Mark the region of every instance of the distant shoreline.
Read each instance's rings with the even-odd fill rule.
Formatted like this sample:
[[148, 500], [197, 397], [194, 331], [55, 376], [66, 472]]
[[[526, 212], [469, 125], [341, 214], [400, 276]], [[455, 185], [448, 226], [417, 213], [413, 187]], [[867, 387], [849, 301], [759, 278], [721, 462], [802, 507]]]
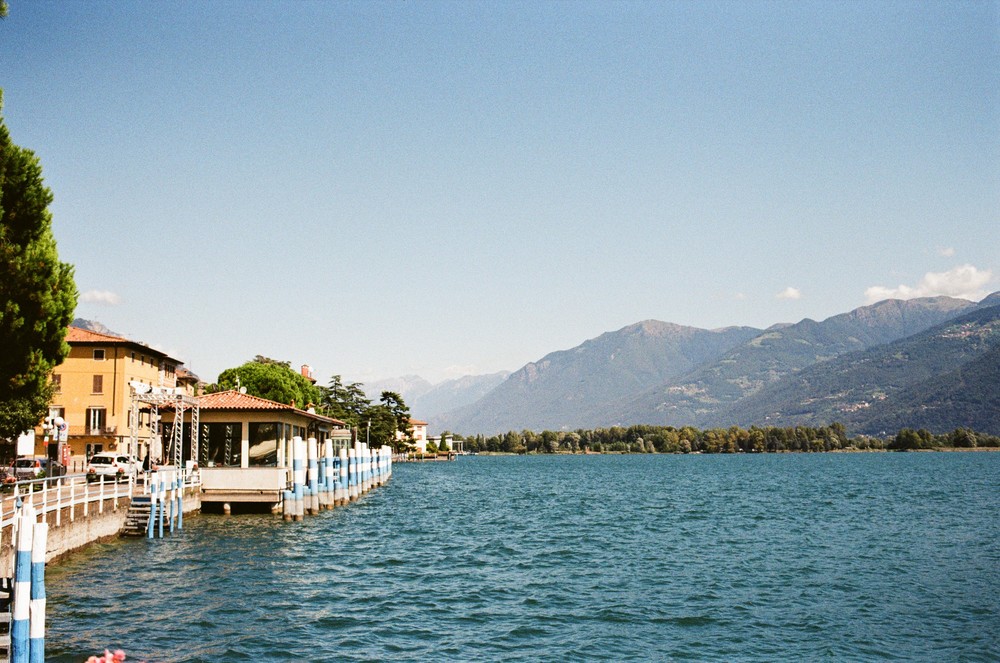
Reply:
[[774, 451], [746, 452], [742, 451], [732, 452], [705, 452], [701, 451], [683, 452], [635, 452], [613, 451], [580, 451], [576, 452], [560, 451], [549, 453], [530, 452], [526, 453], [482, 451], [467, 455], [492, 456], [608, 456], [634, 456], [639, 455], [662, 456], [679, 456], [702, 455], [708, 456], [725, 455], [748, 455], [752, 456], [761, 455], [798, 454], [808, 455], [823, 454], [882, 453], [982, 452], [1000, 452], [1000, 447], [973, 447], [969, 448], [955, 447], [935, 447], [923, 449], [868, 449], [854, 448], [834, 449], [827, 451], [782, 450]]

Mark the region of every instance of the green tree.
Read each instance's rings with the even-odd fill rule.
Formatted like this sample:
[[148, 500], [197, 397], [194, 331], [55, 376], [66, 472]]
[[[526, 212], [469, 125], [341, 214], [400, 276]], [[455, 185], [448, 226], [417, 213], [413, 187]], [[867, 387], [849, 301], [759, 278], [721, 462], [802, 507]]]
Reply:
[[377, 448], [383, 445], [389, 445], [396, 449], [404, 448], [406, 443], [401, 443], [396, 440], [397, 420], [391, 409], [382, 403], [370, 407], [365, 411], [359, 434], [359, 439], [367, 441], [371, 448]]
[[333, 375], [328, 386], [320, 388], [320, 406], [325, 415], [347, 422], [351, 428], [359, 428], [365, 412], [371, 405], [371, 401], [365, 396], [362, 384], [356, 383], [344, 384], [340, 375]]
[[[0, 438], [11, 437], [35, 426], [45, 415], [52, 396], [51, 371], [68, 355], [69, 347], [65, 342], [66, 329], [72, 320], [77, 300], [77, 292], [71, 265], [60, 262], [51, 228], [51, 213], [48, 208], [53, 198], [51, 191], [44, 185], [40, 162], [33, 152], [12, 143], [3, 118], [0, 114], [0, 349]], [[5, 16], [7, 6], [3, 4], [0, 11]]]
[[[248, 394], [286, 404], [291, 404], [304, 410], [309, 404], [316, 405], [321, 401], [320, 390], [305, 377], [291, 369], [287, 362], [280, 362], [263, 358], [258, 355], [256, 359], [235, 368], [227, 369], [219, 375], [217, 385], [221, 390], [245, 387]], [[263, 359], [267, 361], [257, 361]]]
[[[410, 425], [410, 410], [399, 393], [390, 391], [382, 391], [380, 398], [380, 405], [386, 409], [393, 417], [395, 424], [391, 439], [387, 443], [398, 449], [404, 448], [412, 443], [412, 429]], [[400, 433], [401, 440], [397, 440], [396, 432]]]

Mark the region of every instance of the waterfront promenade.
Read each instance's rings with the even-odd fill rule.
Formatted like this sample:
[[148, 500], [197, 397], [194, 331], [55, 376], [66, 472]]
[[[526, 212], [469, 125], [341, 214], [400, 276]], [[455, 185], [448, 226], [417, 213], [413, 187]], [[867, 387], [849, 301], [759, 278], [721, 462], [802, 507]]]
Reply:
[[[39, 517], [39, 521], [48, 523], [50, 531], [46, 555], [47, 562], [102, 539], [119, 535], [122, 530], [133, 498], [149, 496], [149, 484], [145, 476], [138, 480], [110, 481], [88, 483], [84, 473], [65, 476], [18, 482], [2, 495], [0, 502], [0, 563], [5, 572], [10, 571], [13, 556], [12, 535], [19, 502], [31, 503]], [[196, 475], [184, 481], [183, 512], [189, 512], [200, 509], [200, 483]]]

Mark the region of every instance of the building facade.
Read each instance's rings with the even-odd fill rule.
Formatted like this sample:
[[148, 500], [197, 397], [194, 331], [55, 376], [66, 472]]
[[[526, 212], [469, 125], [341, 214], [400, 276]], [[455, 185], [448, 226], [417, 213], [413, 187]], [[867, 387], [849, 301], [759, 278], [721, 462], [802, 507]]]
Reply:
[[[196, 462], [200, 468], [227, 467], [290, 467], [291, 442], [296, 436], [304, 439], [315, 438], [321, 443], [333, 438], [337, 447], [349, 445], [350, 432], [344, 422], [292, 406], [232, 390], [202, 395], [198, 398], [199, 416], [198, 449], [191, 450], [191, 412], [185, 414], [183, 459]], [[161, 408], [165, 440], [170, 439], [174, 420], [170, 408]], [[167, 457], [173, 456], [168, 448]]]
[[[129, 440], [131, 429], [131, 382], [139, 382], [147, 385], [172, 388], [177, 386], [177, 369], [181, 362], [162, 352], [145, 345], [122, 337], [95, 332], [76, 327], [69, 327], [66, 338], [71, 350], [66, 359], [54, 369], [52, 377], [54, 392], [49, 412], [51, 417], [61, 417], [67, 424], [68, 461], [83, 464], [90, 455], [103, 451], [117, 451], [120, 444]], [[158, 432], [158, 422], [152, 421], [149, 408], [140, 409], [138, 420], [140, 453], [148, 447], [151, 436]], [[40, 427], [36, 432], [36, 454], [56, 458], [56, 442], [45, 437], [45, 430]]]

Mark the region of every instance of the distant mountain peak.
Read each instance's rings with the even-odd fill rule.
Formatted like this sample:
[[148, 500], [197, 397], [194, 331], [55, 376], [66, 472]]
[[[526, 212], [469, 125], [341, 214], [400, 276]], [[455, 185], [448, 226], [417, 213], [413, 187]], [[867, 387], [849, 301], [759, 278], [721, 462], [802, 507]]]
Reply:
[[979, 304], [981, 306], [991, 306], [1000, 305], [1000, 290], [989, 295], [980, 301]]
[[113, 331], [98, 321], [94, 321], [81, 318], [75, 318], [71, 324], [71, 326], [102, 334], [114, 336], [123, 336]]

